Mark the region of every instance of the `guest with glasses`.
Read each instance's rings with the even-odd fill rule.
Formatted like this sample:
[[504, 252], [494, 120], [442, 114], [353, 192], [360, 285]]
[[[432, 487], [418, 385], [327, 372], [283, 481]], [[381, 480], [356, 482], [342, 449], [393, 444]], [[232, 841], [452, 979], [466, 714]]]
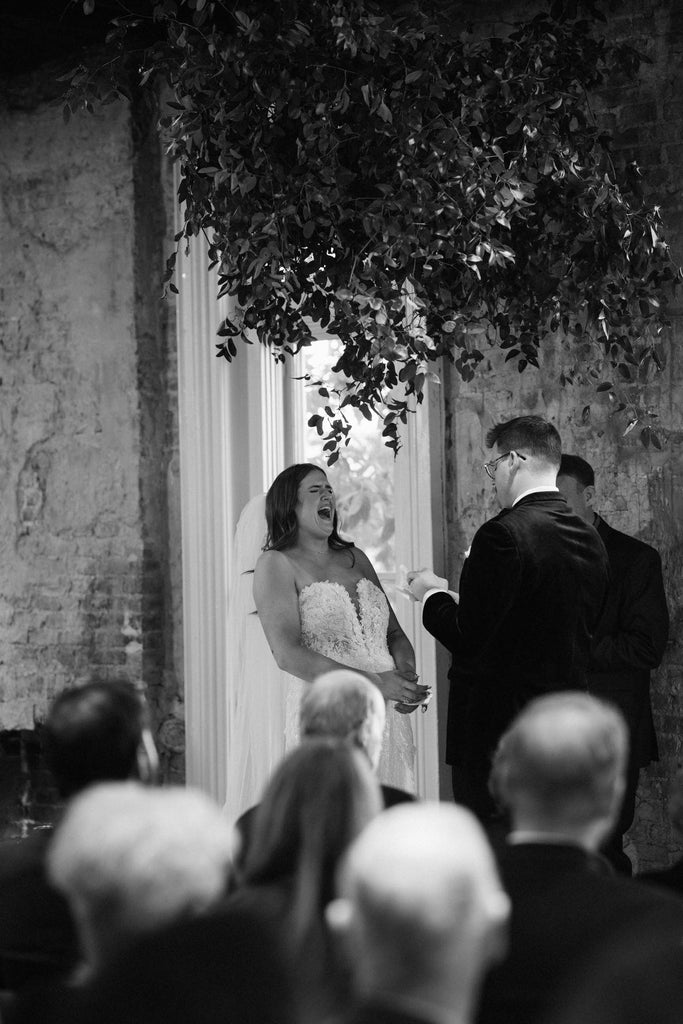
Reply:
[[561, 438], [553, 425], [538, 416], [522, 416], [493, 427], [487, 435], [487, 446], [493, 449], [493, 458], [483, 464], [502, 510], [477, 531], [461, 573], [458, 596], [447, 590], [448, 584], [428, 570], [408, 574], [412, 597], [423, 602], [423, 625], [452, 655], [447, 733], [447, 761], [452, 767], [454, 798], [472, 809], [484, 823], [494, 823], [500, 815], [487, 788], [491, 757], [498, 740], [516, 714], [531, 698], [551, 690], [585, 688], [592, 631], [602, 608], [608, 580], [607, 555], [597, 532], [570, 509], [555, 485], [561, 454]]

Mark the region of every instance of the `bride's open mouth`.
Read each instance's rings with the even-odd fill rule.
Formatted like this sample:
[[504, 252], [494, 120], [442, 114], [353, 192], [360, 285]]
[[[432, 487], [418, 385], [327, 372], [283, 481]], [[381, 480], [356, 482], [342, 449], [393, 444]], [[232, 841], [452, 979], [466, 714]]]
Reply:
[[318, 511], [318, 516], [327, 522], [331, 523], [333, 518], [333, 509], [329, 506], [321, 506]]

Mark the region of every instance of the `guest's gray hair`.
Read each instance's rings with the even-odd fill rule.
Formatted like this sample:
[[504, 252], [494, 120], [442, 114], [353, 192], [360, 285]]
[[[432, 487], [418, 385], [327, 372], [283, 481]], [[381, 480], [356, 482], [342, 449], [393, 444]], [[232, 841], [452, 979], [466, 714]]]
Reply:
[[225, 893], [232, 859], [233, 831], [217, 805], [200, 791], [178, 787], [154, 789], [132, 782], [94, 785], [73, 799], [55, 833], [48, 854], [48, 875], [55, 886], [66, 896], [82, 934], [83, 946], [94, 963], [121, 944], [122, 940], [175, 919], [204, 911]]
[[360, 673], [347, 669], [339, 669], [322, 674], [305, 690], [300, 707], [300, 733], [302, 739], [318, 737], [347, 739], [366, 753], [375, 769], [380, 757], [386, 715], [384, 699], [376, 686]]

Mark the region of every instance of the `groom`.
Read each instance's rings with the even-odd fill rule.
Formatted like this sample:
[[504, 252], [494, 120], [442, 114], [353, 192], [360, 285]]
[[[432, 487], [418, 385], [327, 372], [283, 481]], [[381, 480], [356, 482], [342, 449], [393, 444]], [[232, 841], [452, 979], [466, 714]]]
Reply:
[[494, 457], [483, 466], [493, 483], [502, 511], [477, 531], [461, 573], [458, 596], [447, 590], [447, 583], [428, 571], [409, 574], [411, 594], [423, 603], [423, 625], [452, 655], [448, 712], [446, 761], [452, 766], [454, 800], [472, 809], [485, 824], [499, 815], [488, 789], [491, 756], [502, 733], [522, 707], [535, 696], [553, 690], [585, 688], [591, 635], [603, 605], [608, 579], [607, 554], [596, 531], [571, 511], [555, 485], [561, 454], [561, 440], [554, 426], [538, 416], [521, 416], [492, 428], [485, 439]]

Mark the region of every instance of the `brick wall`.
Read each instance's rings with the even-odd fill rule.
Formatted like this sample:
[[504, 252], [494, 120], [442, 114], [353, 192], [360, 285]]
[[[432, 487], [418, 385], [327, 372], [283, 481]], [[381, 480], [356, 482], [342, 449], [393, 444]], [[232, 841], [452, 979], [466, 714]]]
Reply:
[[[143, 103], [119, 104], [63, 122], [61, 108], [50, 101], [53, 73], [48, 70], [4, 86], [0, 96], [0, 361], [0, 548], [4, 560], [0, 589], [0, 731], [24, 738], [44, 716], [53, 696], [65, 687], [92, 678], [142, 680], [156, 726], [165, 777], [183, 778], [180, 575], [175, 357], [173, 310], [161, 297], [161, 278], [173, 231], [171, 174], [154, 127], [156, 114]], [[9, 779], [17, 760], [2, 754], [0, 777]]]

